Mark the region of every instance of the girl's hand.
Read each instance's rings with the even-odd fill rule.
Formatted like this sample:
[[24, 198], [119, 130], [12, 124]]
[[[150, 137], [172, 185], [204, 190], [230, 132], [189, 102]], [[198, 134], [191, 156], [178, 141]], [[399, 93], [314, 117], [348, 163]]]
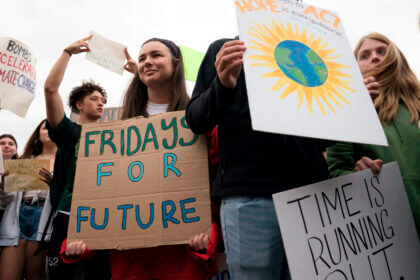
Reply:
[[190, 248], [196, 251], [199, 251], [206, 250], [209, 243], [209, 236], [206, 234], [203, 233], [196, 235], [192, 238], [191, 239], [189, 243]]
[[124, 50], [127, 62], [126, 63], [124, 66], [124, 69], [129, 72], [135, 75], [138, 70], [138, 66], [136, 62], [129, 54], [127, 48], [124, 48]]
[[52, 180], [52, 176], [50, 172], [46, 169], [43, 167], [44, 168], [40, 169], [39, 174], [42, 178], [40, 180], [46, 183], [50, 186]]
[[379, 174], [381, 170], [383, 162], [381, 159], [379, 159], [373, 160], [367, 157], [363, 157], [358, 161], [357, 161], [355, 166], [354, 169], [355, 172], [363, 170], [368, 169], [370, 168], [375, 174]]
[[369, 92], [370, 95], [373, 101], [374, 101], [379, 94], [379, 84], [374, 77], [368, 77], [364, 79], [364, 83]]
[[67, 244], [67, 247], [65, 253], [66, 256], [75, 258], [79, 257], [84, 254], [84, 253], [86, 250], [86, 244], [82, 241], [75, 241]]

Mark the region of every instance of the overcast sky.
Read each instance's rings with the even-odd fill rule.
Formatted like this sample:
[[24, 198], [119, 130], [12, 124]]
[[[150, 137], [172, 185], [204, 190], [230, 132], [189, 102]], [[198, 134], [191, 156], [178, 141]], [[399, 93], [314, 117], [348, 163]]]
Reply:
[[[49, 71], [65, 47], [77, 40], [88, 35], [91, 29], [110, 39], [126, 45], [132, 56], [137, 56], [141, 43], [152, 37], [168, 38], [180, 45], [187, 46], [204, 52], [212, 41], [224, 37], [232, 37], [238, 34], [233, 0], [71, 0], [44, 0], [40, 1], [22, 0], [1, 0], [1, 13], [0, 36], [15, 38], [29, 45], [38, 61], [37, 68], [37, 94], [25, 118], [21, 118], [5, 110], [0, 110], [0, 134], [7, 133], [13, 134], [17, 138], [20, 154], [28, 137], [36, 126], [45, 116], [45, 103], [43, 93], [43, 85]], [[370, 32], [378, 31], [390, 37], [405, 54], [414, 72], [420, 77], [420, 35], [419, 26], [420, 0], [307, 0], [306, 3], [336, 11], [340, 16], [352, 47], [360, 37]], [[67, 102], [68, 94], [73, 86], [79, 85], [82, 80], [92, 79], [100, 83], [108, 92], [108, 107], [121, 106], [122, 95], [132, 75], [127, 73], [121, 76], [100, 67], [86, 60], [83, 55], [73, 55], [60, 90], [61, 95], [65, 102], [66, 113], [69, 113]], [[193, 84], [189, 83], [188, 88], [192, 90]]]

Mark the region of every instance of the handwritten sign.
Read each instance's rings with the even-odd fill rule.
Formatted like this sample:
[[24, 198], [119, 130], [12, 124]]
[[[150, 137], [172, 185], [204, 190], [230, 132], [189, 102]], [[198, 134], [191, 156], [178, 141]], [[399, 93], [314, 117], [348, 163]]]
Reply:
[[8, 110], [21, 117], [25, 117], [27, 111], [31, 103], [35, 96], [37, 83], [36, 78], [36, 60], [31, 51], [27, 45], [15, 39], [10, 38], [0, 37], [0, 108]]
[[393, 279], [404, 280], [418, 279], [420, 272], [420, 246], [408, 200], [401, 177], [398, 165], [394, 162], [383, 166], [380, 175], [375, 175], [369, 170], [364, 171], [280, 193], [273, 195], [277, 215], [285, 247], [292, 278], [296, 280], [312, 279], [317, 280], [331, 280], [335, 279], [350, 280], [361, 279], [365, 280], [384, 279]]
[[39, 171], [43, 168], [50, 170], [50, 160], [20, 159], [18, 160], [5, 160], [5, 169], [9, 171], [9, 175], [4, 178], [5, 182], [4, 187], [4, 192], [16, 192], [32, 190], [49, 190], [48, 184], [42, 181]]
[[161, 114], [147, 118], [141, 117], [122, 121], [88, 124], [83, 126], [81, 135], [68, 234], [68, 240], [84, 240], [90, 249], [125, 249], [187, 243], [194, 234], [210, 232], [211, 226], [207, 146], [205, 137], [193, 134], [186, 124], [185, 111]]
[[235, 3], [240, 39], [245, 42], [247, 49], [244, 56], [244, 70], [253, 130], [325, 139], [382, 145], [387, 145], [387, 141], [369, 94], [365, 86], [340, 18], [335, 12], [291, 0], [237, 0]]
[[93, 36], [89, 41], [89, 47], [91, 51], [86, 53], [86, 59], [118, 74], [122, 75], [124, 71], [123, 66], [125, 62], [125, 58], [124, 49], [126, 46], [107, 39], [95, 32], [91, 31], [91, 33]]

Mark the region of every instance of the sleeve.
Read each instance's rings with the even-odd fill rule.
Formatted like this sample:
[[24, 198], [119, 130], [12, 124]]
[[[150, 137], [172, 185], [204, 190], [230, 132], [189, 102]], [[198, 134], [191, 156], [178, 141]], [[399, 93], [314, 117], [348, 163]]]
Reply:
[[67, 238], [62, 242], [62, 244], [60, 252], [60, 257], [63, 262], [67, 264], [71, 264], [74, 263], [87, 259], [91, 258], [94, 254], [95, 256], [95, 252], [90, 250], [87, 247], [85, 251], [81, 256], [75, 257], [70, 257], [65, 255]]
[[[188, 245], [188, 249], [192, 256], [196, 258], [202, 259], [207, 261], [211, 259], [215, 256], [217, 252], [217, 248], [219, 244], [223, 243], [221, 231], [219, 207], [212, 200], [211, 202], [212, 231], [211, 230], [209, 243], [205, 252], [199, 252], [192, 250]], [[210, 170], [214, 169], [217, 165], [219, 160], [218, 153], [219, 155], [217, 136], [217, 127], [214, 127], [211, 131], [207, 133], [209, 158], [209, 168]], [[210, 177], [211, 189], [213, 186], [214, 177], [212, 179], [212, 172], [210, 172]]]
[[55, 129], [52, 128], [48, 122], [47, 120], [46, 124], [46, 128], [47, 128], [50, 139], [58, 146], [71, 136], [72, 127], [75, 125], [73, 122], [64, 115], [63, 119], [61, 121]]
[[327, 149], [327, 161], [329, 173], [329, 177], [332, 178], [349, 174], [353, 172], [355, 164], [355, 157], [354, 144], [350, 143], [338, 142], [336, 144], [328, 148]]
[[219, 224], [217, 220], [220, 220], [212, 218], [215, 216], [219, 216], [219, 209], [212, 201], [211, 205], [212, 219], [212, 230], [211, 230], [209, 243], [205, 252], [200, 251], [200, 252], [191, 249], [187, 244], [188, 250], [193, 257], [207, 261], [211, 260], [211, 259], [217, 255], [217, 248], [220, 243], [223, 242], [221, 232], [220, 222]]
[[223, 86], [219, 80], [214, 64], [216, 59], [216, 55], [220, 49], [220, 41], [211, 44], [204, 58], [199, 70], [195, 87], [192, 94], [192, 97], [187, 106], [186, 111], [186, 116], [188, 124], [192, 131], [199, 134], [206, 133], [219, 123], [225, 107], [230, 101], [234, 89], [230, 89]]

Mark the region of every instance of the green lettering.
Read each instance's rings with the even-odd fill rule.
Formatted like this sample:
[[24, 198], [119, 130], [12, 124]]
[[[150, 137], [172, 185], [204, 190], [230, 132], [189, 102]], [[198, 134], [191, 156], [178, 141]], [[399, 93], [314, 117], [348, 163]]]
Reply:
[[[101, 134], [101, 139], [100, 154], [102, 155], [104, 152], [104, 147], [105, 145], [109, 145], [111, 147], [114, 154], [116, 153], [116, 148], [113, 142], [112, 141], [114, 137], [114, 132], [111, 130], [103, 130]], [[107, 134], [111, 136], [109, 138], [105, 140], [105, 135]]]
[[167, 139], [163, 139], [163, 145], [165, 149], [171, 149], [175, 148], [178, 138], [177, 119], [175, 116], [168, 125], [166, 124], [165, 119], [162, 119], [161, 122], [161, 126], [163, 130], [167, 130], [171, 128], [173, 129], [173, 140], [171, 145], [169, 147]]
[[[152, 123], [149, 123], [147, 126], [145, 136], [143, 145], [142, 150], [143, 151], [144, 151], [148, 142], [153, 142], [155, 150], [158, 150], [159, 148], [157, 139], [156, 135], [155, 130]], [[149, 134], [151, 133], [152, 134], [152, 138], [149, 138]]]
[[[135, 126], [130, 126], [127, 130], [127, 155], [130, 156], [138, 152], [141, 146], [141, 138], [140, 133], [137, 127]], [[135, 149], [131, 151], [130, 149], [131, 147], [131, 132], [134, 131], [137, 137], [137, 145]]]
[[[179, 142], [181, 146], [190, 146], [196, 143], [198, 139], [199, 135], [198, 134], [194, 134], [194, 138], [189, 142], [185, 142], [183, 138], [180, 138], [180, 142]], [[186, 117], [184, 116], [181, 120], [181, 126], [189, 130], [190, 129], [187, 124], [186, 121]]]

